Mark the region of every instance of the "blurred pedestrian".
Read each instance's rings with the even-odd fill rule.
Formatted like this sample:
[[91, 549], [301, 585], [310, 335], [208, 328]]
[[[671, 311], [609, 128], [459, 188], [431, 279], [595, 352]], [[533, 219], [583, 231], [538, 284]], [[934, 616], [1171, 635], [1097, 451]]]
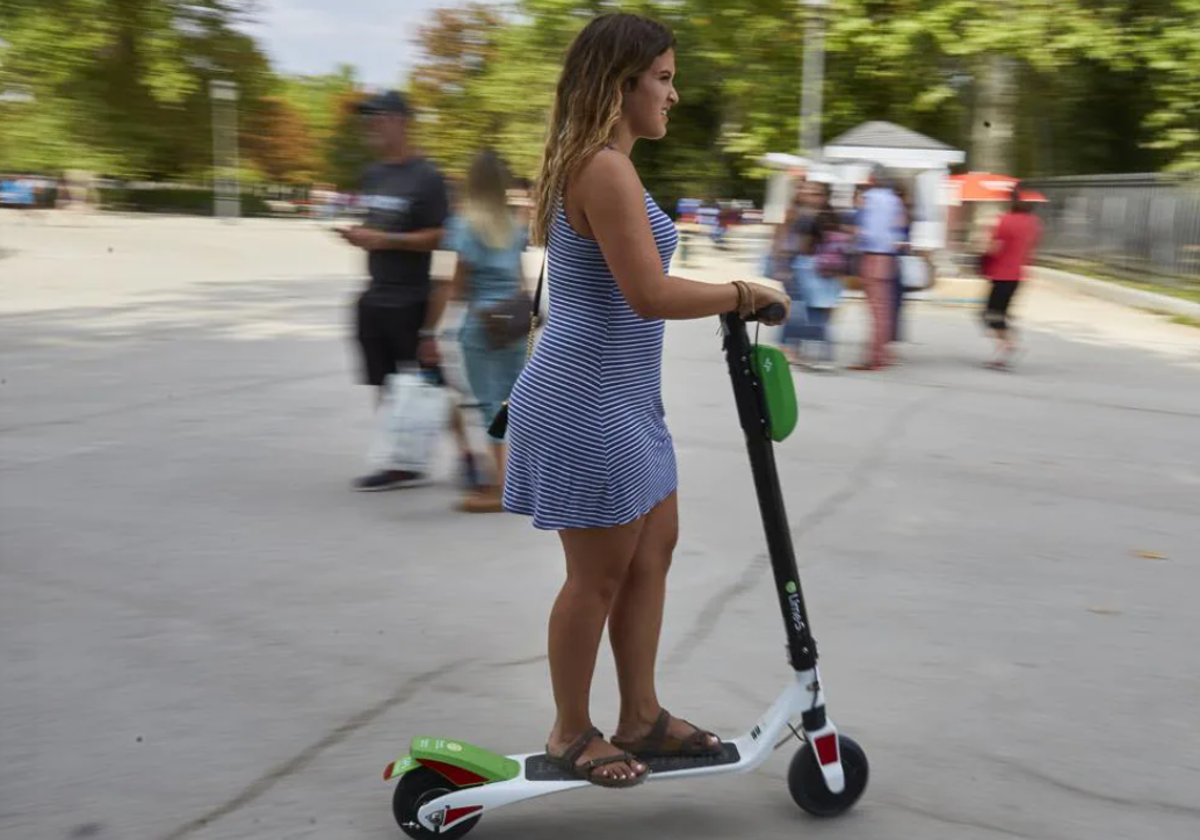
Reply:
[[786, 287], [792, 302], [788, 320], [781, 333], [782, 349], [793, 364], [807, 364], [803, 354], [804, 340], [817, 340], [821, 331], [814, 319], [820, 320], [821, 314], [810, 310], [810, 295], [817, 291], [815, 258], [821, 239], [821, 216], [826, 200], [825, 185], [805, 179], [798, 184], [793, 204], [785, 218], [787, 230], [780, 247], [787, 262]]
[[[476, 157], [468, 173], [463, 211], [450, 222], [444, 247], [457, 253], [457, 265], [450, 292], [451, 299], [466, 304], [467, 310], [458, 335], [468, 384], [479, 406], [485, 428], [491, 426], [503, 402], [507, 400], [523, 364], [526, 347], [525, 332], [498, 346], [488, 322], [489, 316], [507, 314], [496, 309], [524, 292], [524, 277], [521, 262], [527, 239], [525, 226], [521, 225], [509, 202], [509, 174], [498, 155], [487, 150]], [[459, 508], [468, 512], [501, 512], [506, 450], [503, 438], [490, 439], [494, 463], [494, 480], [465, 495]]]
[[[549, 320], [510, 397], [508, 419], [509, 459], [503, 500], [507, 510], [531, 516], [534, 527], [558, 531], [566, 559], [566, 579], [550, 615], [549, 662], [557, 716], [546, 746], [546, 757], [573, 777], [605, 787], [629, 787], [645, 781], [650, 755], [688, 756], [717, 754], [721, 740], [662, 709], [656, 690], [656, 663], [667, 576], [678, 534], [676, 459], [662, 403], [661, 366], [665, 320], [706, 318], [735, 310], [746, 317], [775, 302], [787, 311], [788, 297], [772, 288], [741, 282], [718, 284], [686, 280], [665, 273], [679, 238], [673, 223], [646, 191], [630, 158], [636, 140], [664, 138], [671, 108], [676, 104], [674, 35], [661, 24], [630, 13], [597, 16], [581, 30], [568, 50], [557, 87], [537, 192], [533, 240], [548, 243]], [[615, 657], [621, 701], [619, 720], [611, 743], [592, 725], [589, 697], [599, 645], [606, 625]]]
[[[431, 259], [442, 238], [449, 206], [445, 181], [436, 166], [413, 148], [408, 133], [410, 108], [399, 92], [389, 91], [366, 100], [358, 107], [367, 124], [368, 139], [379, 160], [365, 172], [360, 201], [367, 214], [360, 226], [336, 229], [347, 242], [366, 251], [370, 282], [356, 303], [356, 336], [361, 354], [363, 380], [375, 388], [381, 401], [387, 377], [405, 367], [421, 364], [436, 369], [437, 350], [433, 332], [444, 310], [448, 289], [431, 281]], [[356, 489], [368, 491], [389, 489], [425, 482], [426, 474], [404, 470], [383, 469], [355, 480]]]
[[1031, 206], [1022, 196], [1021, 185], [1017, 184], [1013, 189], [1009, 210], [1001, 216], [994, 227], [988, 248], [983, 257], [983, 272], [992, 285], [983, 314], [984, 323], [996, 338], [995, 353], [985, 365], [995, 369], [1005, 369], [1009, 367], [1017, 349], [1015, 333], [1009, 318], [1009, 309], [1020, 284], [1025, 278], [1025, 269], [1031, 262], [1041, 235], [1041, 222], [1033, 212]]
[[865, 357], [860, 363], [852, 366], [851, 370], [878, 370], [892, 363], [888, 345], [892, 339], [892, 285], [894, 281], [898, 240], [897, 233], [903, 211], [900, 201], [882, 170], [877, 168], [869, 176], [859, 219], [858, 236], [860, 282], [869, 307], [871, 325]]
[[897, 222], [897, 256], [893, 270], [891, 337], [891, 342], [901, 342], [905, 340], [903, 332], [902, 312], [905, 301], [906, 288], [904, 284], [902, 267], [903, 259], [911, 253], [912, 203], [907, 189], [902, 185], [896, 185], [896, 193], [901, 205], [901, 216]]
[[798, 250], [795, 230], [797, 218], [803, 206], [802, 195], [807, 180], [801, 175], [784, 210], [782, 220], [773, 227], [767, 252], [763, 274], [780, 283], [790, 295], [794, 289], [791, 264]]
[[714, 245], [719, 249], [724, 247], [724, 232], [722, 220], [721, 205], [715, 197], [709, 196], [702, 204], [698, 213], [700, 222], [710, 228], [709, 236]]
[[853, 288], [860, 288], [859, 283], [860, 273], [859, 269], [860, 259], [859, 233], [861, 226], [863, 201], [868, 185], [863, 182], [855, 185], [849, 205], [843, 208], [839, 213], [843, 230], [851, 235], [847, 247], [848, 269], [846, 277], [854, 284]]
[[830, 185], [818, 183], [818, 212], [811, 226], [812, 254], [800, 276], [804, 287], [803, 295], [809, 332], [804, 338], [817, 344], [819, 354], [811, 366], [815, 371], [827, 371], [833, 368], [834, 346], [831, 334], [831, 321], [842, 295], [842, 278], [849, 269], [847, 254], [849, 236], [844, 232], [840, 218], [832, 206]]

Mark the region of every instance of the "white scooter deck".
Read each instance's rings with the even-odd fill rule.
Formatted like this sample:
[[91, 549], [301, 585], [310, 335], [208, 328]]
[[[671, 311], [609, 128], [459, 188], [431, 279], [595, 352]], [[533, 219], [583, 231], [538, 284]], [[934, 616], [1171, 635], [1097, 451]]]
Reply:
[[[796, 674], [795, 681], [787, 687], [760, 722], [743, 736], [724, 742], [720, 755], [700, 758], [659, 758], [645, 760], [651, 771], [648, 782], [751, 771], [761, 765], [773, 752], [776, 742], [792, 718], [825, 704], [817, 669]], [[426, 803], [417, 812], [418, 822], [431, 831], [444, 831], [463, 821], [477, 817], [489, 810], [516, 802], [584, 787], [595, 787], [589, 782], [573, 778], [539, 752], [507, 756], [521, 765], [521, 775], [509, 780], [460, 789]], [[830, 720], [819, 731], [803, 733], [813, 743], [829, 792], [839, 793], [845, 788], [845, 779], [838, 752], [837, 730]]]

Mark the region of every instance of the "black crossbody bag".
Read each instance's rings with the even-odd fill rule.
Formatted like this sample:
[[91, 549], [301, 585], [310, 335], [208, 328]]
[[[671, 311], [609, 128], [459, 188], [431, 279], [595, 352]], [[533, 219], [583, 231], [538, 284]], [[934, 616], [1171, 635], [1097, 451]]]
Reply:
[[[546, 250], [533, 299], [532, 309], [530, 313], [525, 358], [527, 364], [534, 349], [536, 332], [541, 324], [541, 303], [549, 252], [549, 242], [547, 242]], [[488, 431], [491, 436], [496, 439], [502, 439], [507, 431], [509, 401], [505, 400], [502, 404]]]

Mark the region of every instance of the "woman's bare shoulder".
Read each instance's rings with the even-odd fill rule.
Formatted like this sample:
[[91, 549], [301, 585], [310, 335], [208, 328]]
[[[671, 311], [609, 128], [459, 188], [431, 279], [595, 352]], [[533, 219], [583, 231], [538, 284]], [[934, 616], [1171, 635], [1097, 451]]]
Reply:
[[595, 189], [611, 190], [619, 193], [628, 190], [641, 191], [642, 187], [640, 179], [632, 162], [628, 157], [612, 149], [602, 149], [582, 166], [577, 178], [577, 187], [587, 193]]

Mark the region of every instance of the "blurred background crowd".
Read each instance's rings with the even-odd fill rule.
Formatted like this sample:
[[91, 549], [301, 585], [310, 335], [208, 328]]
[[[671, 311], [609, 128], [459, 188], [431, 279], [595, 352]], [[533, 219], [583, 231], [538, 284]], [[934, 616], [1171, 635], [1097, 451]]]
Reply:
[[[369, 2], [322, 13], [334, 28], [309, 43], [328, 46], [329, 72], [295, 73], [273, 55], [272, 29], [285, 7], [267, 0], [5, 0], [0, 5], [0, 212], [37, 220], [49, 210], [291, 217], [338, 224], [371, 216], [365, 174], [374, 160], [361, 109], [382, 87], [397, 89], [411, 110], [402, 141], [436, 166], [451, 217], [472, 209], [468, 173], [484, 151], [493, 159], [508, 208], [485, 202], [501, 227], [511, 212], [523, 228], [563, 51], [575, 33], [596, 14], [617, 9], [647, 13], [671, 25], [677, 37], [679, 105], [673, 108], [668, 142], [639, 144], [634, 162], [657, 203], [672, 213], [682, 235], [677, 269], [685, 272], [698, 252], [742, 258], [742, 268], [785, 285], [794, 300], [792, 318], [780, 337], [794, 363], [816, 370], [833, 369], [836, 310], [847, 292], [865, 299], [871, 327], [855, 369], [874, 370], [894, 364], [906, 335], [903, 302], [949, 276], [984, 276], [993, 282], [982, 316], [999, 343], [991, 364], [1005, 365], [1014, 350], [1006, 318], [1017, 280], [1033, 259], [1200, 301], [1200, 0], [760, 0], [421, 2], [394, 35], [395, 79], [369, 85], [336, 29], [341, 15], [391, 20]], [[506, 283], [533, 282], [517, 260]], [[453, 272], [435, 263], [433, 273], [449, 281]]]
[[[1200, 9], [1198, 0], [896, 0], [688, 0], [632, 3], [574, 0], [523, 0], [504, 3], [418, 2], [395, 36], [395, 86], [414, 108], [409, 138], [446, 178], [452, 208], [462, 205], [467, 168], [482, 149], [494, 150], [510, 174], [514, 207], [524, 201], [536, 171], [562, 50], [587, 19], [617, 7], [656, 15], [677, 33], [680, 105], [673, 110], [669, 142], [638, 146], [636, 162], [648, 188], [681, 226], [684, 266], [700, 244], [715, 250], [749, 251], [767, 275], [800, 288], [799, 274], [778, 262], [780, 246], [796, 256], [817, 256], [815, 241], [782, 240], [779, 232], [815, 201], [803, 185], [817, 182], [854, 251], [854, 217], [873, 172], [900, 199], [905, 216], [896, 229], [892, 334], [900, 334], [899, 310], [906, 293], [927, 288], [941, 276], [975, 272], [1018, 182], [1040, 224], [1038, 258], [1082, 272], [1200, 300]], [[363, 173], [371, 158], [357, 107], [375, 91], [330, 30], [330, 69], [324, 73], [295, 73], [271, 55], [271, 29], [283, 7], [263, 0], [6, 0], [0, 7], [0, 208], [35, 218], [46, 208], [329, 219], [361, 214]], [[330, 17], [372, 15], [375, 4], [361, 4]], [[857, 264], [841, 268], [857, 279]]]

